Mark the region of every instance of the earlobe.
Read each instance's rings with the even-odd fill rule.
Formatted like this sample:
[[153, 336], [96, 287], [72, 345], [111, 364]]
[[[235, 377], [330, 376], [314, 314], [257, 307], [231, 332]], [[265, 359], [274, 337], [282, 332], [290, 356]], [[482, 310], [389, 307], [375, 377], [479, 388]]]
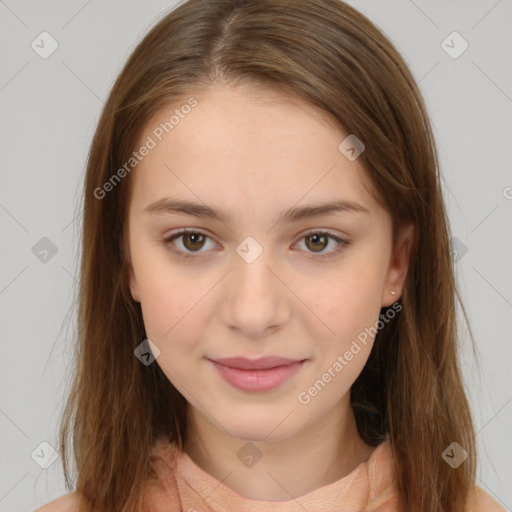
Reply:
[[384, 285], [382, 297], [382, 307], [390, 306], [400, 298], [406, 279], [410, 261], [410, 257], [414, 239], [414, 225], [411, 223], [402, 227], [398, 235], [394, 251], [390, 263], [387, 276]]

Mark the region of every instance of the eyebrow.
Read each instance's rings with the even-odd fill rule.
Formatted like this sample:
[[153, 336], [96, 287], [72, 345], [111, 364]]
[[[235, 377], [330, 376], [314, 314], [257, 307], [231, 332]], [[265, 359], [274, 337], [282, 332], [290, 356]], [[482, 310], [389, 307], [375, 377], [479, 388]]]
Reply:
[[[223, 209], [201, 203], [198, 203], [183, 199], [163, 198], [147, 205], [144, 210], [145, 212], [158, 215], [178, 213], [185, 214], [200, 218], [208, 218], [220, 221], [227, 224], [233, 219], [233, 214]], [[355, 202], [346, 200], [334, 200], [329, 202], [313, 204], [299, 207], [293, 207], [281, 213], [276, 222], [293, 223], [308, 218], [347, 212], [354, 213], [370, 213], [369, 209]]]

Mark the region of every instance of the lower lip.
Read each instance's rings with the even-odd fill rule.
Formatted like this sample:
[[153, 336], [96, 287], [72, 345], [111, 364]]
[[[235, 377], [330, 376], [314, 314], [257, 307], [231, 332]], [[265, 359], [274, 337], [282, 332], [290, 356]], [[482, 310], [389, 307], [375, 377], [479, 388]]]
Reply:
[[254, 392], [267, 391], [275, 388], [281, 385], [299, 371], [305, 361], [301, 361], [288, 365], [262, 370], [245, 370], [233, 368], [223, 365], [214, 361], [210, 360], [222, 377], [231, 385], [241, 390]]

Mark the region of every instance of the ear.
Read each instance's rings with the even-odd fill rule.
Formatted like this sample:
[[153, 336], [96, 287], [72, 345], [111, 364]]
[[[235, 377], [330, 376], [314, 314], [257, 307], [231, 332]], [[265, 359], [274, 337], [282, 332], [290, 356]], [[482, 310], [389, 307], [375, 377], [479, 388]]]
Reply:
[[[404, 226], [399, 230], [394, 250], [392, 255], [382, 291], [381, 306], [384, 307], [390, 306], [399, 299], [402, 293], [405, 282], [410, 261], [410, 254], [414, 239], [414, 225], [411, 223]], [[396, 294], [391, 294], [392, 290]]]
[[130, 263], [128, 271], [129, 285], [131, 294], [134, 301], [139, 302], [140, 302], [140, 297], [138, 283], [132, 266]]

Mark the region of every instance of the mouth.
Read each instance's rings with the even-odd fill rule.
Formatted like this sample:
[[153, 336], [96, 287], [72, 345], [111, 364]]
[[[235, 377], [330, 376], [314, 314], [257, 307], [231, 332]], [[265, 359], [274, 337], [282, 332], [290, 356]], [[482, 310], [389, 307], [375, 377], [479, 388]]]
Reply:
[[269, 391], [278, 387], [295, 375], [302, 367], [307, 360], [290, 359], [277, 357], [267, 357], [260, 359], [252, 360], [245, 358], [230, 358], [213, 360], [207, 359], [216, 369], [219, 374], [227, 383], [236, 388], [244, 391], [255, 392]]

